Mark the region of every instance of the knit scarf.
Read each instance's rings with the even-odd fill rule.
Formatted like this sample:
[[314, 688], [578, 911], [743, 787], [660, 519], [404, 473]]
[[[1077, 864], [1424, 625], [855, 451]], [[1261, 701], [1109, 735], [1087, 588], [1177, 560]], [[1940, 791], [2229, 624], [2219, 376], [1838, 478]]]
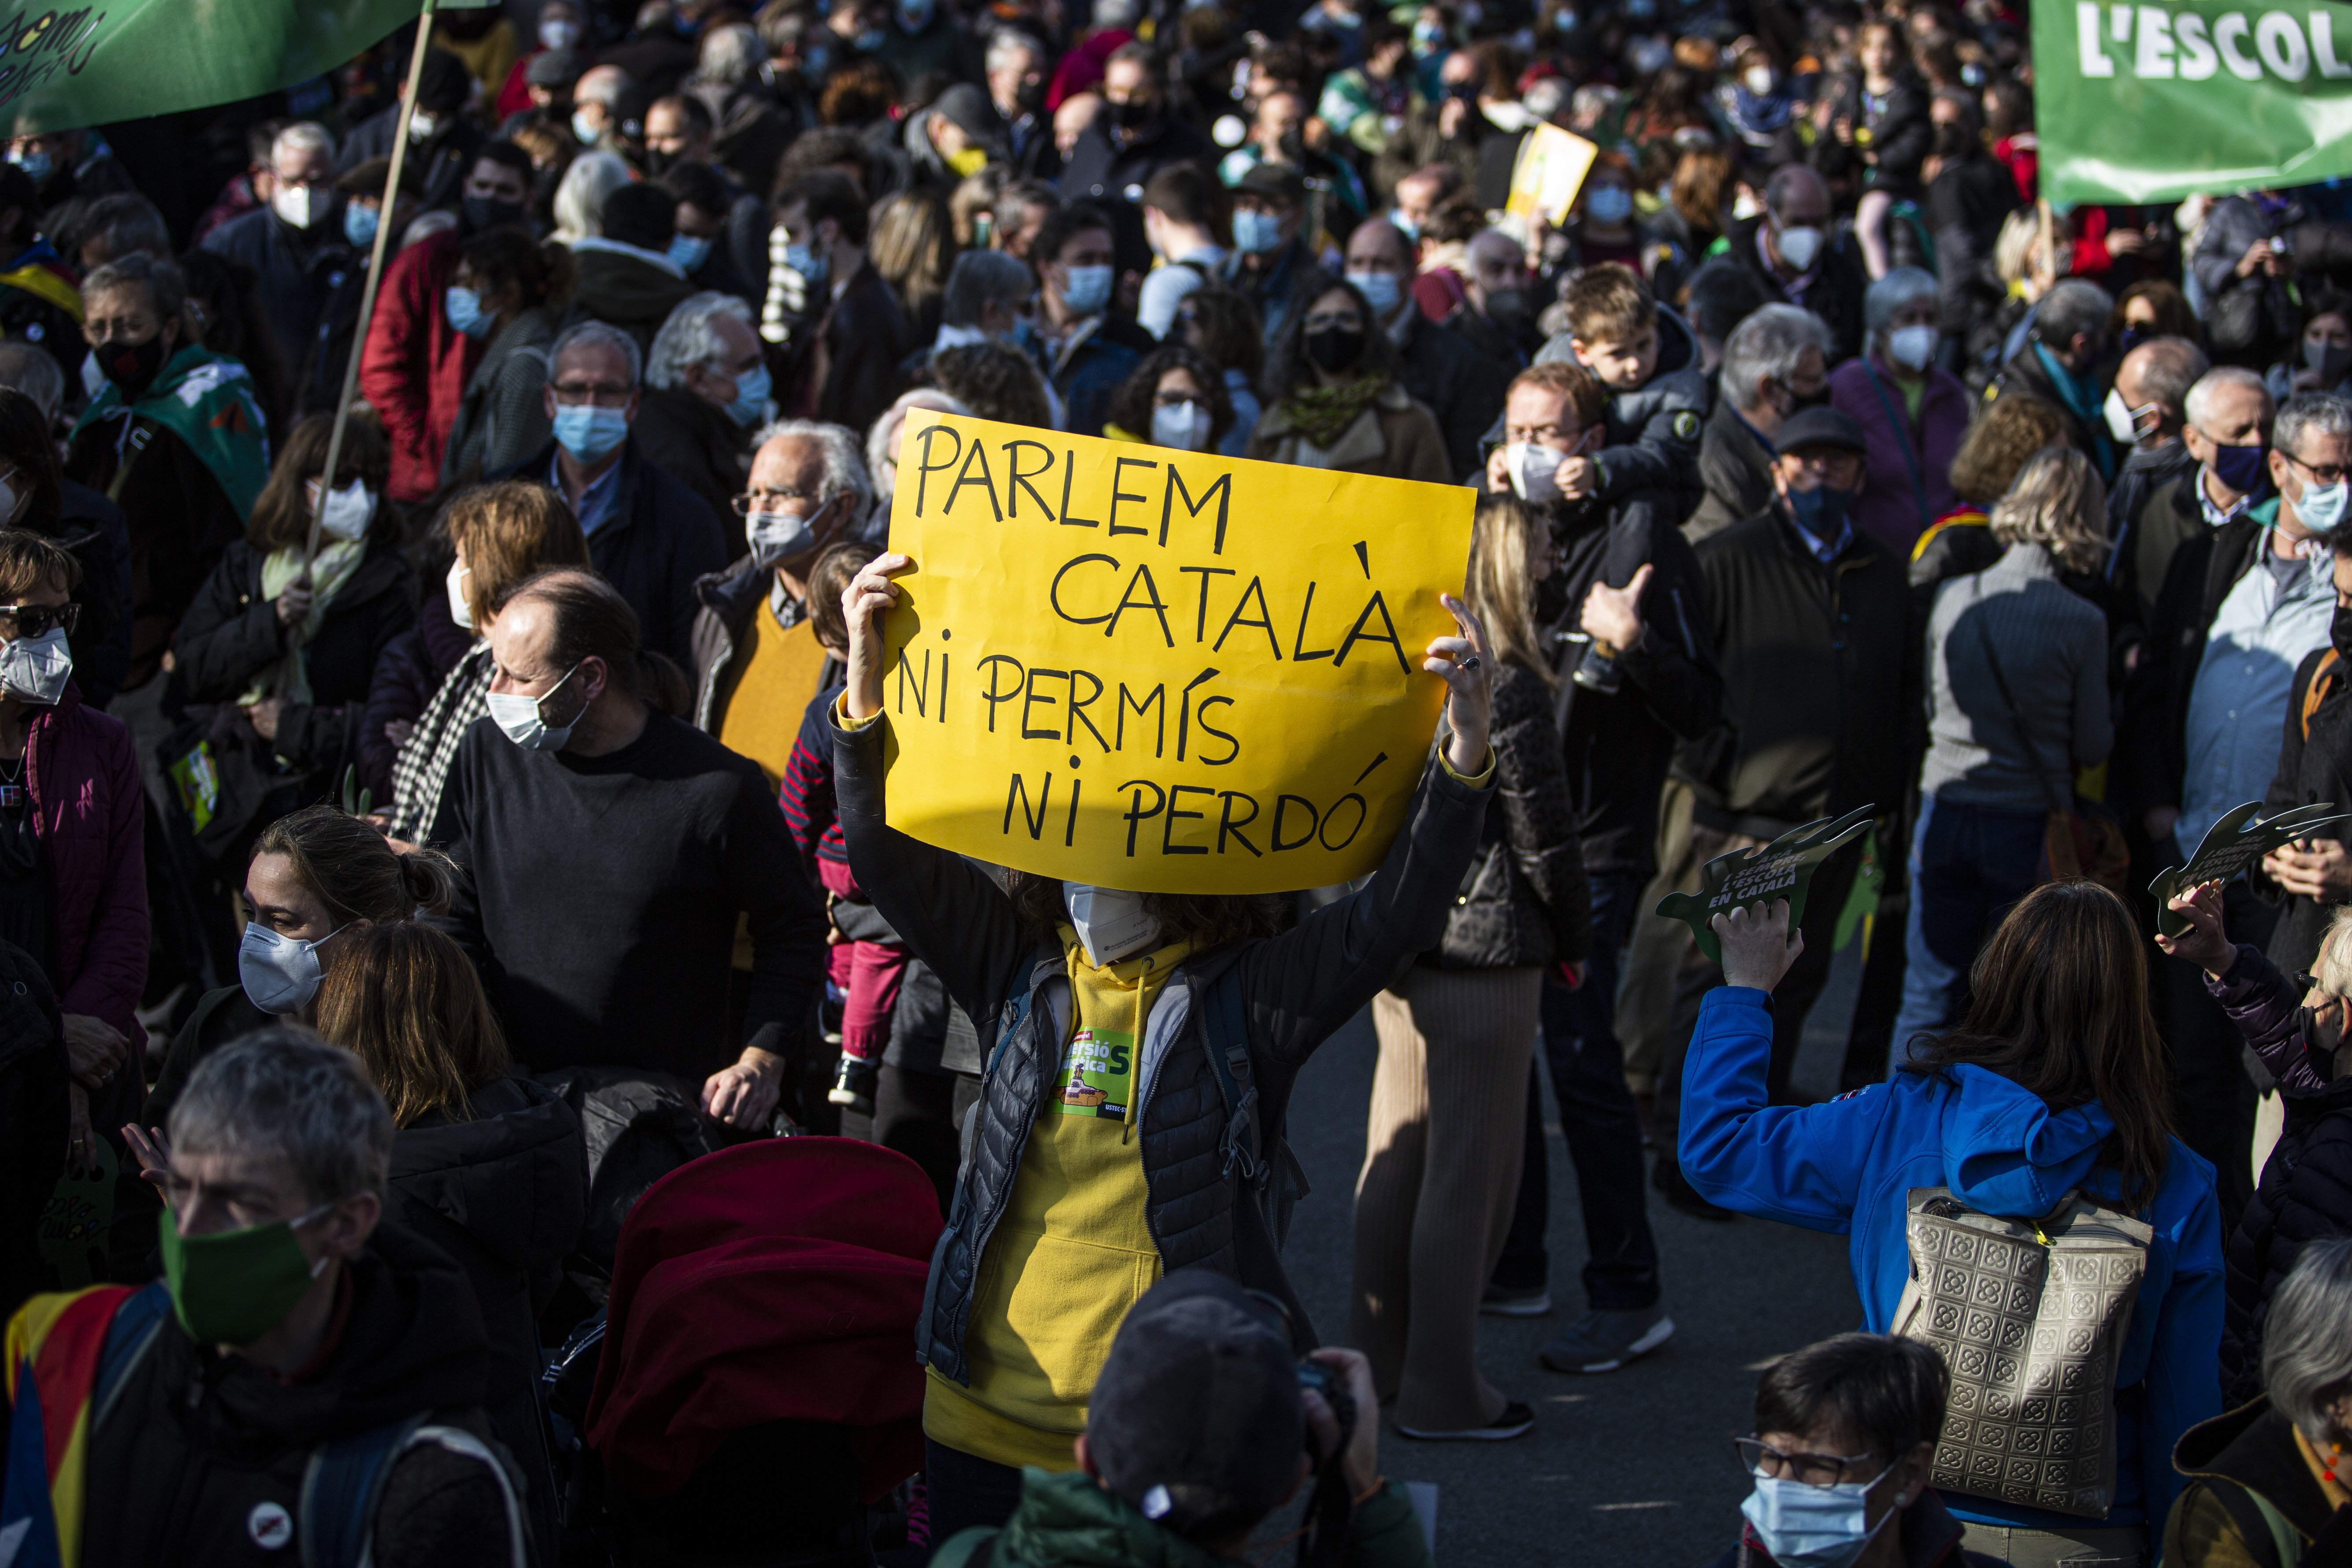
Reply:
[[[287, 629], [285, 655], [257, 673], [241, 701], [247, 704], [274, 695], [293, 705], [307, 705], [313, 701], [304, 647], [316, 637], [330, 605], [357, 570], [366, 552], [365, 538], [355, 541], [338, 541], [323, 546], [307, 568], [313, 594], [311, 606], [301, 623]], [[262, 563], [262, 597], [271, 604], [306, 574], [302, 549], [290, 547], [271, 552]]]
[[1367, 374], [1335, 385], [1305, 387], [1295, 391], [1280, 405], [1292, 427], [1315, 447], [1327, 449], [1334, 446], [1366, 408], [1375, 402], [1389, 384], [1384, 377]]

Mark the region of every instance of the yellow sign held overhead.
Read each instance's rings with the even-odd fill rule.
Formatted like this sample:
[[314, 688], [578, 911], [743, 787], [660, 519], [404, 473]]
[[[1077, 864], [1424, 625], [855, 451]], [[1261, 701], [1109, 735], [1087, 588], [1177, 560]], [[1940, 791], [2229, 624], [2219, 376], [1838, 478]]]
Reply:
[[1557, 227], [1566, 218], [1599, 153], [1597, 144], [1548, 122], [1536, 125], [1522, 142], [1515, 162], [1504, 210], [1523, 218], [1538, 218], [1544, 226]]
[[1456, 630], [1437, 595], [1463, 592], [1475, 496], [1469, 489], [1249, 461], [915, 411], [903, 437], [889, 545], [916, 563], [897, 578], [901, 602], [885, 619], [887, 818], [892, 826], [933, 845], [1042, 876], [1147, 892], [1270, 892], [1338, 884], [1375, 868], [1404, 819], [1447, 689], [1420, 665], [1429, 641]]

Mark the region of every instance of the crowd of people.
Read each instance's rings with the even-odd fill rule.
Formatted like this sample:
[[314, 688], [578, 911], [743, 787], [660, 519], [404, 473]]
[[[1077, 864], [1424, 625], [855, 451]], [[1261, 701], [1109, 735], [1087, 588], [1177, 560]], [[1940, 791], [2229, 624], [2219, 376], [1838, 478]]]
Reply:
[[[2326, 821], [2221, 879], [2152, 895], [2238, 809], [2352, 805], [2352, 195], [2332, 184], [2058, 210], [2042, 199], [2027, 18], [1999, 0], [511, 0], [404, 26], [323, 79], [160, 121], [12, 137], [0, 172], [0, 1290], [11, 1426], [0, 1562], [223, 1563], [289, 1547], [327, 1563], [1200, 1563], [1250, 1556], [1302, 1509], [1301, 1562], [1409, 1568], [1432, 1550], [1381, 1443], [1502, 1442], [1533, 1431], [1542, 1378], [1617, 1372], [1675, 1334], [1649, 1204], [1847, 1234], [1863, 1327], [1773, 1363], [1759, 1387], [1731, 1564], [2277, 1563], [2342, 1551], [2352, 1409], [2352, 833]], [[1362, 882], [1279, 897], [1096, 888], [976, 864], [890, 825], [880, 634], [910, 558], [888, 549], [906, 421], [931, 410], [1134, 445], [1472, 489], [1476, 521], [1451, 622], [1420, 664], [1444, 714], [1394, 845]], [[1298, 1070], [1359, 1014], [1378, 1039], [1343, 1345], [1318, 1345], [1281, 1259], [1302, 1180], [1284, 1131]], [[1850, 815], [1868, 826], [1799, 896], [1686, 925], [1660, 902], [1717, 887], [1722, 859]], [[1841, 963], [1854, 981], [1834, 1100], [1796, 1081], [1797, 1050]], [[1513, 172], [1558, 131], [1593, 150], [1568, 210], [1532, 212]], [[1559, 1314], [1534, 1370], [1481, 1362], [1480, 1317]], [[1576, 1178], [1581, 1250], [1550, 1216], [1545, 1079]], [[1109, 1094], [1068, 1100], [1076, 1053], [1118, 1066]]]

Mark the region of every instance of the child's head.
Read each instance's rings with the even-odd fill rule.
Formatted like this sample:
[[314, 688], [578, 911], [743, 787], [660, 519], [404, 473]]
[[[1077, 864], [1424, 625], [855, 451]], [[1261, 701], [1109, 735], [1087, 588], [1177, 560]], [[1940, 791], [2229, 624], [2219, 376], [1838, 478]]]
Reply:
[[819, 554], [807, 578], [807, 612], [815, 640], [836, 659], [845, 658], [848, 646], [847, 626], [841, 602], [843, 594], [859, 571], [880, 552], [877, 546], [862, 541], [845, 540], [832, 544]]
[[1857, 57], [1865, 72], [1872, 77], [1882, 79], [1892, 77], [1910, 59], [1908, 40], [1900, 25], [1888, 21], [1872, 21], [1864, 26], [1857, 38]]
[[1582, 268], [1570, 281], [1565, 298], [1572, 349], [1576, 358], [1612, 392], [1634, 390], [1645, 384], [1655, 372], [1659, 350], [1656, 304], [1648, 286], [1630, 268], [1620, 263], [1606, 263]]

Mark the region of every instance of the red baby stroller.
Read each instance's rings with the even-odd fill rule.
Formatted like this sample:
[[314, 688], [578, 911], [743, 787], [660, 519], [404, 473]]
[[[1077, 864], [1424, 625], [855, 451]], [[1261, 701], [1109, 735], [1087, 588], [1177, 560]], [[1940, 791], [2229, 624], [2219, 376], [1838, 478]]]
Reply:
[[602, 1511], [614, 1562], [637, 1568], [863, 1567], [872, 1562], [866, 1510], [921, 1467], [923, 1375], [910, 1350], [932, 1249], [942, 1225], [932, 1184], [914, 1162], [882, 1147], [839, 1138], [764, 1139], [691, 1161], [648, 1188], [623, 1227], [584, 1436], [601, 1475]]

